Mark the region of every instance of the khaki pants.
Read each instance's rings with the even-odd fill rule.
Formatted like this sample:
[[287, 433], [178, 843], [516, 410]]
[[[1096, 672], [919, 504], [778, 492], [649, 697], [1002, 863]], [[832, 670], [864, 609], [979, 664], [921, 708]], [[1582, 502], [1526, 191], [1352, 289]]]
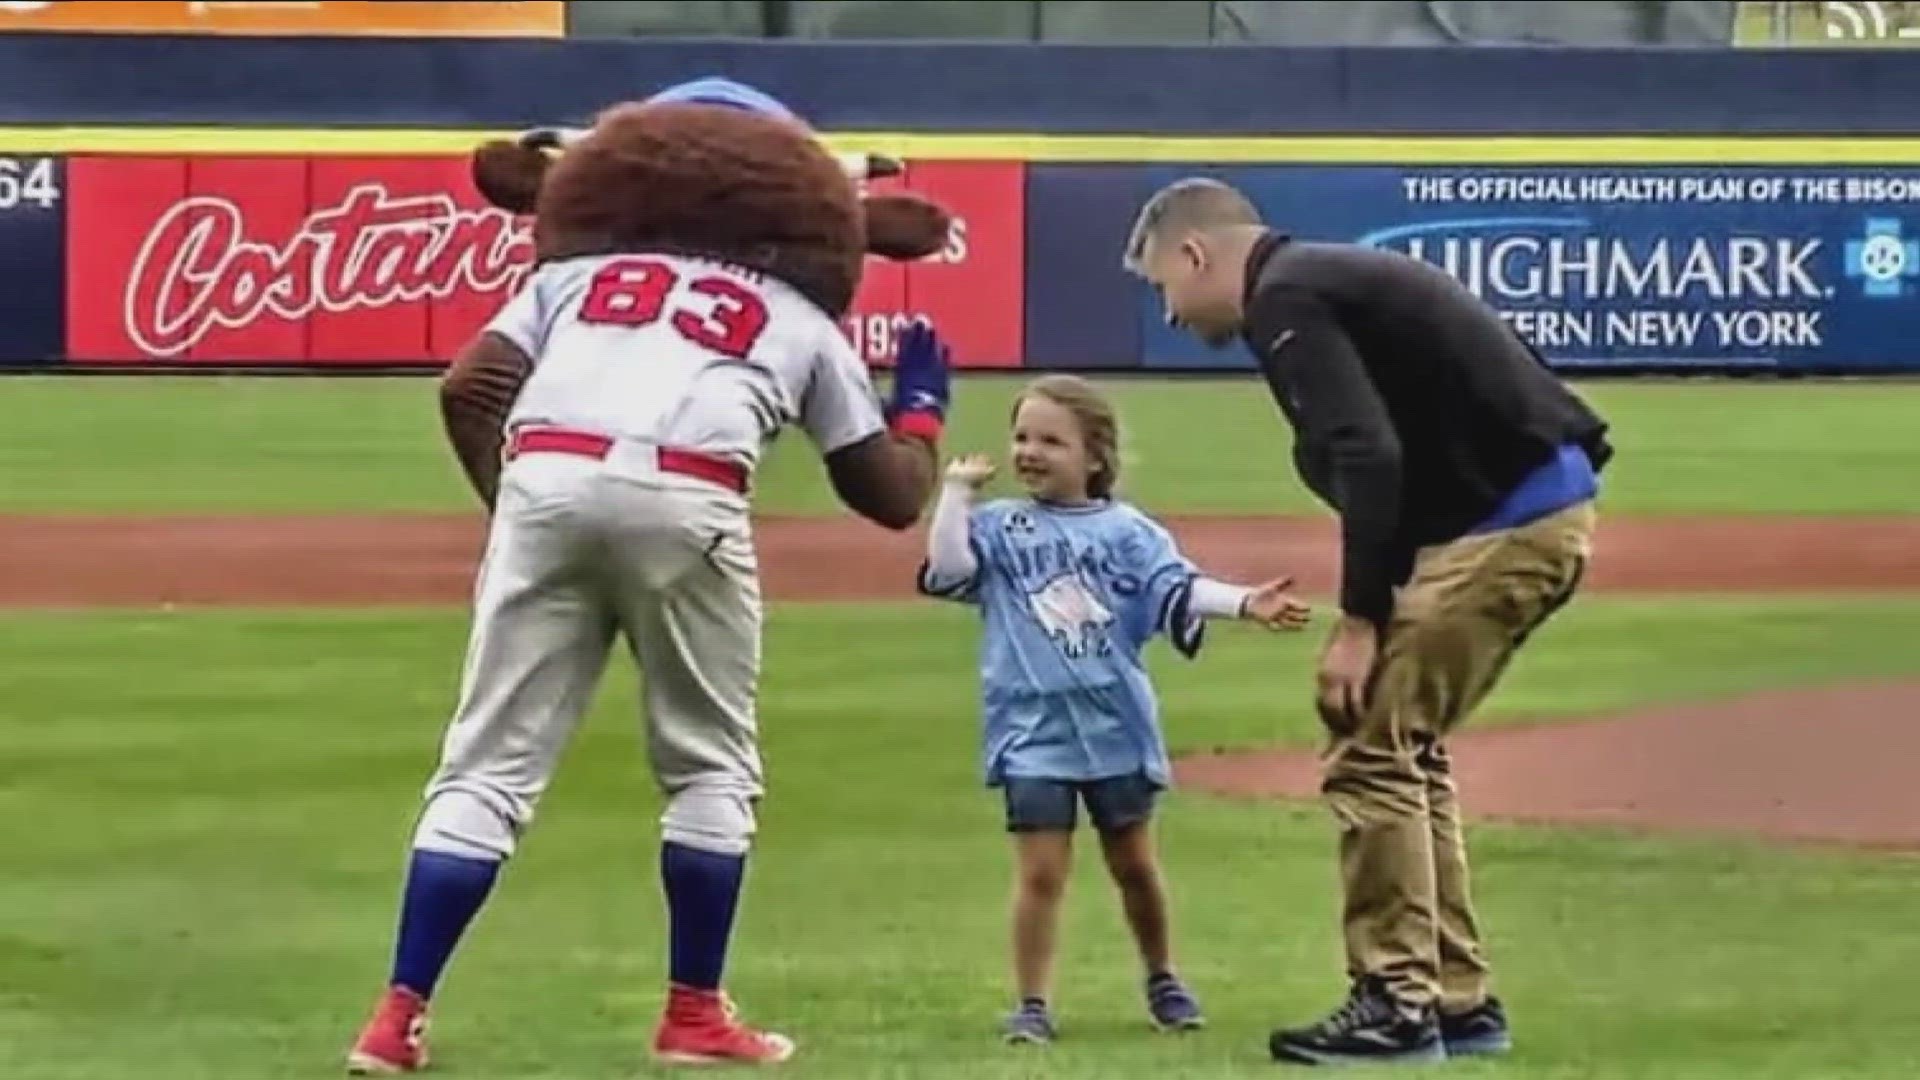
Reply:
[[1478, 1005], [1486, 996], [1488, 968], [1470, 895], [1468, 861], [1445, 738], [1484, 700], [1527, 637], [1572, 597], [1589, 559], [1597, 512], [1588, 501], [1522, 527], [1468, 537], [1421, 551], [1382, 640], [1366, 712], [1355, 732], [1328, 748], [1322, 793], [1341, 830], [1339, 845], [1344, 895], [1343, 926], [1350, 977], [1377, 977], [1408, 1008], [1436, 1006], [1449, 1013]]

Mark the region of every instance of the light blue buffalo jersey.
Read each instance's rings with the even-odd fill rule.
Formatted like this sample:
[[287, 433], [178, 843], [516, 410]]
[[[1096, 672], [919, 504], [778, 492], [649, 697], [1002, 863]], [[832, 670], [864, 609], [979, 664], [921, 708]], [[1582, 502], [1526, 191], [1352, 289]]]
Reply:
[[978, 606], [984, 626], [981, 666], [984, 719], [983, 771], [990, 786], [1009, 776], [1088, 780], [1143, 771], [1163, 787], [1171, 780], [1153, 687], [1142, 664], [1142, 649], [1160, 632], [1189, 658], [1201, 645], [1205, 623], [1188, 609], [1195, 570], [1163, 527], [1126, 503], [1107, 501], [1072, 508], [1022, 499], [995, 500], [970, 509], [967, 532], [977, 568], [966, 581], [939, 580], [923, 563], [917, 584], [921, 594]]

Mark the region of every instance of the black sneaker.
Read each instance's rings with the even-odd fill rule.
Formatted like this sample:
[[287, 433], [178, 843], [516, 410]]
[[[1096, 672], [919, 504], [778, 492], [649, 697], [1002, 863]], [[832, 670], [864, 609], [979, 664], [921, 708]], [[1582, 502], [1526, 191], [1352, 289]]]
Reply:
[[1270, 1038], [1269, 1051], [1276, 1061], [1308, 1065], [1434, 1063], [1445, 1061], [1446, 1052], [1434, 1010], [1429, 1008], [1417, 1016], [1407, 1014], [1374, 979], [1357, 981], [1347, 1001], [1324, 1020], [1310, 1026], [1275, 1031]]
[[1511, 1033], [1503, 1005], [1497, 997], [1490, 996], [1479, 1006], [1466, 1012], [1452, 1015], [1441, 1013], [1439, 1024], [1446, 1051], [1450, 1057], [1504, 1054], [1512, 1048]]

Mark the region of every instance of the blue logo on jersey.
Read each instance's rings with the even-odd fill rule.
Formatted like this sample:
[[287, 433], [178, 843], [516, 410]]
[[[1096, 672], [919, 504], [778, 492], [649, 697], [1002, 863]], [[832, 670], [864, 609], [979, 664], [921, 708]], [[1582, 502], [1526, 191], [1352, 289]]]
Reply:
[[1863, 295], [1873, 298], [1900, 297], [1905, 282], [1920, 276], [1920, 240], [1903, 238], [1901, 220], [1893, 218], [1868, 218], [1862, 238], [1847, 241], [1844, 246], [1845, 273], [1848, 278], [1859, 280]]

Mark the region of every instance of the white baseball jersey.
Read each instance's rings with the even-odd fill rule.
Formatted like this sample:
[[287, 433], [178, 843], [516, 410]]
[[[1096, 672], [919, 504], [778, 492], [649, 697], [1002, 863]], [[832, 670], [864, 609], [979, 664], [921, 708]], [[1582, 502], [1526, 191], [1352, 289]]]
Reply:
[[[667, 797], [662, 836], [704, 850], [738, 853], [748, 844], [763, 783], [757, 713], [763, 607], [750, 506], [742, 494], [711, 483], [631, 483], [624, 469], [650, 454], [600, 459], [564, 454], [528, 454], [505, 466], [477, 579], [474, 620], [456, 713], [416, 828], [416, 846], [476, 858], [505, 858], [515, 849], [601, 676], [617, 633], [625, 635], [644, 674], [644, 737], [654, 777]], [[710, 260], [652, 255], [582, 257], [539, 267], [486, 327], [517, 345], [535, 364], [507, 421], [563, 428], [731, 459], [752, 470], [769, 440], [788, 424], [799, 424], [825, 454], [885, 430], [867, 371], [835, 321], [783, 282]]]
[[767, 442], [788, 424], [799, 424], [824, 455], [883, 431], [885, 421], [866, 368], [834, 320], [786, 283], [742, 267], [697, 258], [649, 254], [582, 257], [540, 266], [486, 327], [514, 343], [535, 363], [507, 422], [553, 425], [721, 456], [754, 468]]

